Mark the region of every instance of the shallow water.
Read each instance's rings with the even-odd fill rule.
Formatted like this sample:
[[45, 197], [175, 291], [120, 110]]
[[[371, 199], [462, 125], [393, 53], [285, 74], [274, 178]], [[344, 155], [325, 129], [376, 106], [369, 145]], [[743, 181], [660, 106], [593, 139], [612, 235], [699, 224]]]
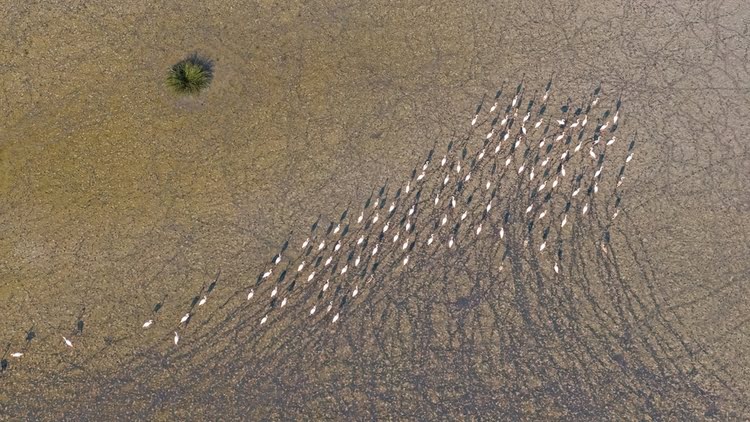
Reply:
[[[0, 284], [2, 344], [26, 354], [0, 375], [0, 406], [9, 419], [132, 417], [154, 419], [417, 418], [472, 417], [559, 418], [641, 418], [748, 417], [747, 296], [746, 292], [750, 159], [743, 135], [748, 133], [748, 7], [740, 2], [562, 2], [494, 4], [335, 2], [314, 5], [264, 2], [232, 6], [208, 1], [186, 8], [181, 3], [5, 5], [1, 41], [4, 74], [0, 147]], [[473, 112], [484, 96], [484, 113], [497, 89], [504, 87], [506, 104], [522, 78], [531, 97], [554, 78], [553, 103], [586, 101], [600, 81], [607, 106], [623, 97], [622, 141], [635, 137], [639, 144], [622, 188], [623, 214], [613, 227], [609, 259], [596, 253], [602, 218], [577, 225], [579, 232], [566, 238], [566, 259], [580, 258], [558, 282], [524, 255], [514, 256], [514, 267], [497, 270], [497, 232], [439, 253], [416, 252], [409, 267], [383, 267], [377, 281], [352, 300], [338, 325], [311, 322], [291, 303], [264, 328], [257, 327], [268, 297], [246, 304], [244, 296], [291, 233], [294, 255], [319, 215], [322, 231], [346, 209], [353, 219], [371, 193], [387, 182], [391, 196], [432, 149], [441, 155], [450, 141], [468, 140], [472, 155], [481, 147], [481, 136], [467, 137]], [[216, 61], [215, 80], [198, 99], [177, 99], [162, 86], [168, 66], [194, 50]], [[171, 342], [178, 320], [221, 270], [217, 287], [181, 334], [179, 348]], [[140, 329], [156, 303], [164, 303], [151, 330]], [[74, 341], [74, 349], [64, 348], [63, 335]], [[76, 335], [77, 320], [85, 320], [84, 332]], [[520, 196], [525, 186], [502, 192]]]

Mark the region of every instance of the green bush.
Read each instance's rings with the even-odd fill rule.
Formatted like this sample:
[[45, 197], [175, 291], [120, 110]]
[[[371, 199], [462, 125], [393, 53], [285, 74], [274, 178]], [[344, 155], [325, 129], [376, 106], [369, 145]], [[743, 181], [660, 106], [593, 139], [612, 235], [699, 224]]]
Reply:
[[210, 61], [201, 58], [194, 54], [172, 66], [167, 77], [167, 85], [174, 91], [179, 94], [196, 94], [209, 85], [213, 77], [212, 64]]

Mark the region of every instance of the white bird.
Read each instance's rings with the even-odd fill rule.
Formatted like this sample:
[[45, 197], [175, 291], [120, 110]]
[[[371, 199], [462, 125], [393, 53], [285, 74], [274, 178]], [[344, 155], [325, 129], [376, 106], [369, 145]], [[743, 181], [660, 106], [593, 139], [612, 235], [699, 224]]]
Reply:
[[434, 203], [436, 206], [439, 202], [439, 195], [436, 195], [435, 200], [434, 198]]
[[471, 172], [470, 172], [466, 175], [465, 180], [465, 182], [468, 182], [470, 180], [471, 176]]
[[531, 206], [530, 204], [526, 210], [526, 214], [527, 214], [532, 211], [533, 207], [533, 203]]
[[198, 304], [198, 306], [201, 306], [205, 304], [207, 300], [207, 296], [206, 298], [205, 294]]
[[271, 293], [271, 296], [272, 298], [275, 297], [278, 291], [277, 287], [274, 287], [274, 288]]
[[394, 203], [393, 201], [389, 208], [389, 213], [392, 213], [396, 206], [395, 200]]
[[[405, 188], [405, 192], [408, 194], [410, 191], [410, 182], [411, 181], [407, 182], [407, 184]], [[361, 222], [361, 219], [360, 220]]]
[[462, 222], [468, 215], [468, 211], [466, 211], [462, 214], [461, 219]]
[[287, 302], [287, 298], [284, 298], [282, 301], [281, 305], [279, 306], [283, 307], [285, 306]]
[[553, 190], [558, 184], [558, 179], [557, 176], [553, 182], [552, 186]]
[[389, 223], [388, 224], [387, 222], [383, 228], [383, 233], [387, 232], [389, 229]]
[[554, 269], [555, 273], [559, 274], [559, 268], [557, 263], [554, 264]]
[[574, 152], [578, 153], [577, 152], [581, 150], [582, 145], [582, 141], [580, 142], [579, 143], [574, 150]]
[[449, 248], [453, 248], [452, 247], [454, 243], [454, 240], [452, 235], [450, 239], [449, 238], [449, 242], [448, 244]]
[[262, 325], [267, 321], [268, 317], [268, 315], [265, 315], [261, 320], [260, 324]]
[[508, 115], [507, 114], [501, 122], [500, 125], [503, 126], [507, 123], [508, 119]]
[[599, 99], [599, 97], [597, 97], [593, 100], [592, 105], [593, 106], [594, 106], [598, 103]]
[[280, 254], [275, 258], [274, 263], [276, 265], [278, 265], [281, 260], [281, 254]]
[[535, 175], [533, 167], [532, 169], [529, 176], [529, 180], [531, 181], [533, 180]]
[[423, 167], [423, 171], [424, 171], [428, 168], [429, 162], [429, 160], [428, 160], [424, 163]]
[[319, 244], [318, 249], [318, 251], [322, 250], [325, 246], [325, 241], [323, 241]]
[[509, 138], [510, 134], [509, 132], [506, 132], [503, 138], [503, 141], [507, 140]]
[[556, 137], [555, 141], [557, 142], [563, 139], [564, 135], [565, 137], [565, 132], [562, 132], [561, 134]]
[[560, 160], [565, 160], [567, 157], [569, 152], [567, 149], [561, 156]]
[[479, 155], [477, 161], [479, 161], [484, 157], [485, 153], [485, 149], [483, 149]]
[[419, 181], [423, 179], [425, 177], [426, 173], [424, 171], [417, 177], [417, 181]]
[[593, 189], [594, 189], [594, 193], [598, 193], [598, 183], [595, 183]]
[[427, 241], [427, 245], [431, 245], [434, 240], [434, 236], [431, 234]]
[[338, 313], [333, 317], [332, 322], [335, 323], [339, 318], [339, 313]]
[[543, 122], [543, 118], [541, 119], [535, 124], [535, 128], [538, 128]]
[[515, 143], [514, 148], [518, 148], [518, 146], [519, 146], [521, 142], [521, 138], [517, 138]]
[[315, 271], [313, 271], [308, 277], [307, 281], [309, 282], [310, 281], [314, 278], [315, 274]]
[[538, 191], [539, 192], [541, 192], [546, 186], [546, 181], [545, 181], [539, 186]]
[[262, 279], [266, 279], [267, 278], [272, 274], [272, 270], [269, 270], [267, 271], [263, 274]]
[[175, 331], [174, 334], [174, 344], [177, 345], [180, 339], [179, 333]]
[[581, 124], [582, 127], [585, 127], [587, 123], [588, 119], [586, 114], [583, 121]]
[[377, 253], [379, 248], [379, 244], [376, 244], [376, 245], [373, 250], [372, 252], [372, 256], [373, 256]]
[[619, 111], [617, 111], [614, 116], [613, 119], [613, 124], [617, 124], [617, 122], [619, 118]]
[[460, 173], [461, 171], [461, 166], [460, 161], [457, 165], [456, 170], [457, 173]]
[[190, 317], [190, 313], [187, 313], [181, 318], [180, 323], [185, 323]]
[[614, 137], [610, 139], [606, 144], [607, 146], [611, 145], [616, 141], [616, 137]]
[[523, 171], [525, 167], [525, 164], [522, 164], [518, 170], [518, 174], [521, 174]]
[[609, 124], [609, 122], [604, 123], [600, 129], [600, 132], [604, 131], [608, 126]]
[[339, 223], [335, 228], [333, 232], [333, 234], [335, 234], [339, 232], [341, 227], [341, 226]]
[[309, 236], [303, 243], [301, 248], [303, 249], [307, 247], [310, 241], [310, 240]]
[[495, 131], [491, 131], [487, 133], [486, 138], [486, 139], [490, 139], [493, 136], [494, 132]]
[[524, 125], [523, 127], [522, 125], [521, 130], [522, 134], [525, 135], [526, 135], [527, 131]]
[[333, 257], [331, 255], [326, 261], [324, 265], [324, 266], [328, 266], [331, 262]]
[[358, 239], [357, 244], [358, 245], [362, 244], [364, 240], [364, 236], [362, 236]]
[[505, 166], [507, 167], [510, 163], [512, 159], [513, 158], [509, 157], [506, 159]]
[[546, 91], [543, 97], [542, 102], [544, 102], [548, 99], [550, 91]]
[[447, 174], [443, 182], [444, 187], [449, 182], [450, 176], [448, 175]]
[[491, 201], [487, 204], [486, 209], [486, 211], [488, 214], [491, 209], [492, 207], [492, 202]]
[[544, 167], [548, 164], [549, 160], [549, 158], [547, 158], [542, 162], [541, 166]]
[[481, 224], [477, 227], [476, 231], [476, 235], [479, 235], [481, 233], [482, 229], [482, 225]]
[[300, 272], [301, 272], [305, 265], [305, 261], [302, 261], [298, 267], [297, 271]]
[[547, 211], [545, 210], [541, 212], [538, 218], [540, 220], [545, 216]]
[[23, 356], [23, 353], [19, 352], [13, 352], [15, 353], [11, 353], [10, 356], [15, 358], [19, 358]]
[[408, 255], [404, 258], [402, 266], [403, 264], [403, 266], [407, 265], [407, 264], [409, 261], [409, 257]]
[[563, 219], [561, 223], [561, 228], [565, 226], [567, 222], [567, 214], [565, 214]]
[[598, 178], [600, 175], [602, 171], [603, 167], [602, 165], [595, 173], [594, 178]]
[[531, 112], [530, 114], [530, 112], [526, 112], [528, 113], [524, 116], [523, 121], [523, 123], [525, 123], [529, 120]]
[[404, 242], [402, 246], [402, 250], [405, 250], [408, 246], [408, 240]]
[[512, 107], [515, 107], [517, 103], [518, 99], [518, 95], [516, 95], [513, 100], [512, 103]]
[[359, 254], [355, 260], [355, 267], [358, 267], [359, 264], [361, 259], [361, 255], [360, 257]]
[[333, 304], [333, 303], [334, 302], [330, 301], [326, 311], [326, 313], [330, 312], [332, 308]]
[[309, 313], [310, 315], [314, 315], [315, 311], [316, 311], [316, 307], [314, 306], [313, 306], [310, 311]]
[[580, 189], [581, 188], [578, 188], [574, 190], [572, 194], [572, 197], [574, 197], [579, 193]]
[[557, 120], [557, 122], [560, 126], [564, 126], [566, 122], [566, 120], [564, 119], [559, 119], [561, 120]]
[[355, 287], [354, 291], [352, 293], [352, 297], [356, 297], [358, 293], [358, 287]]
[[539, 250], [540, 252], [544, 250], [546, 246], [546, 242], [543, 242], [540, 246]]
[[489, 190], [490, 186], [491, 188], [491, 183], [492, 182], [488, 181], [486, 183], [486, 190]]
[[408, 221], [407, 220], [405, 227], [405, 229], [408, 233], [411, 227], [411, 223]]
[[590, 155], [592, 159], [596, 159], [597, 157], [593, 150], [593, 148], [590, 148], [589, 155]]
[[413, 214], [415, 210], [415, 206], [414, 205], [409, 209], [408, 214], [409, 216], [413, 215]]
[[497, 154], [501, 148], [501, 143], [498, 143], [496, 147], [495, 146], [494, 154]]
[[342, 269], [340, 274], [342, 274], [342, 275], [346, 273], [348, 269], [348, 265], [345, 265]]
[[252, 298], [254, 295], [254, 290], [252, 289], [248, 292], [247, 299], [248, 300], [252, 299]]
[[478, 118], [478, 114], [474, 116], [471, 122], [471, 124], [473, 127], [476, 123]]
[[323, 287], [322, 290], [324, 292], [328, 289], [329, 285], [329, 280], [326, 280], [326, 282]]
[[612, 220], [613, 220], [617, 217], [619, 213], [619, 209], [615, 210], [615, 211], [612, 216]]
[[[357, 221], [357, 223], [361, 223], [364, 217], [363, 212], [362, 212], [358, 218]], [[407, 186], [407, 194], [408, 192], [408, 184]]]
[[393, 239], [393, 243], [397, 242], [399, 238], [400, 234], [400, 232], [398, 232], [394, 235]]
[[377, 211], [375, 215], [373, 218], [372, 223], [377, 223], [378, 219], [379, 219], [379, 215]]
[[566, 175], [566, 171], [564, 166], [561, 166], [561, 173], [563, 177]]
[[586, 203], [583, 208], [582, 213], [584, 215], [585, 215], [588, 209], [588, 203]]
[[633, 157], [633, 153], [631, 153], [627, 156], [626, 161], [626, 163], [631, 161]]
[[498, 103], [496, 101], [492, 107], [491, 106], [490, 112], [494, 112], [494, 111], [497, 107]]
[[570, 128], [575, 128], [579, 125], [580, 119], [577, 119], [575, 123], [571, 124]]
[[154, 321], [153, 320], [149, 320], [145, 322], [142, 326], [144, 328], [148, 328], [152, 325]]
[[502, 226], [500, 232], [500, 237], [501, 239], [504, 238], [504, 229]]
[[[447, 156], [444, 156], [442, 160], [441, 161], [441, 167], [445, 165], [447, 161]], [[407, 192], [408, 194], [408, 191]]]

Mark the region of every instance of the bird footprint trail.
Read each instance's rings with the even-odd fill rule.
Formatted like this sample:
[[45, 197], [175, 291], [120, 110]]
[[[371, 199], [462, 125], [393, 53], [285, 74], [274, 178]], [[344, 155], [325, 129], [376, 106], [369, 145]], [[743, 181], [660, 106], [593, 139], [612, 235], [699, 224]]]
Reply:
[[[148, 347], [122, 365], [130, 369], [116, 379], [127, 386], [148, 375], [165, 355], [173, 362], [203, 361], [192, 376], [218, 387], [221, 380], [232, 379], [239, 392], [253, 390], [261, 380], [294, 377], [295, 357], [313, 349], [325, 354], [331, 337], [344, 336], [349, 345], [373, 342], [376, 351], [392, 350], [394, 340], [413, 355], [423, 356], [432, 375], [455, 380], [455, 367], [475, 371], [476, 366], [492, 368], [471, 374], [477, 382], [460, 394], [484, 395], [486, 387], [503, 381], [506, 389], [494, 391], [494, 397], [524, 397], [540, 406], [606, 408], [608, 401], [637, 403], [645, 413], [664, 406], [692, 415], [713, 404], [714, 397], [694, 373], [717, 373], [708, 385], [725, 385], [721, 372], [672, 357], [687, 354], [687, 341], [659, 310], [647, 264], [622, 225], [628, 223], [622, 190], [637, 151], [636, 134], [624, 135], [617, 129], [628, 119], [619, 99], [610, 104], [598, 87], [583, 102], [552, 105], [552, 81], [540, 93], [520, 84], [508, 93], [501, 90], [467, 119], [467, 134], [429, 152], [405, 179], [378, 187], [360, 208], [343, 210], [337, 221], [313, 223], [308, 233], [288, 240], [251, 281], [222, 281], [219, 274], [173, 322], [160, 316], [161, 301], [133, 330], [164, 346], [161, 353]], [[596, 398], [596, 385], [612, 379], [621, 398]], [[553, 380], [548, 391], [528, 392], [536, 373]], [[198, 327], [190, 326], [193, 317], [214, 312], [218, 316]], [[190, 386], [171, 384], [166, 390], [178, 395]], [[233, 289], [217, 304], [213, 290]], [[640, 275], [637, 282], [623, 273], [634, 267]], [[464, 353], [449, 353], [446, 345], [457, 345]], [[9, 355], [16, 358], [33, 353], [33, 348]], [[278, 384], [280, 391], [293, 387]], [[415, 338], [414, 332], [429, 333]]]

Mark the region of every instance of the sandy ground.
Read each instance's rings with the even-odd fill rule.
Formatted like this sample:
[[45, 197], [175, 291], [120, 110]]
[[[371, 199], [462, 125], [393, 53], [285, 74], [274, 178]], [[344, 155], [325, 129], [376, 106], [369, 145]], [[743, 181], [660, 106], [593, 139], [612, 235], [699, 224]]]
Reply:
[[[3, 82], [0, 87], [0, 341], [10, 367], [0, 374], [2, 419], [85, 419], [369, 419], [512, 418], [535, 419], [748, 419], [749, 347], [750, 158], [746, 134], [750, 133], [750, 7], [740, 1], [534, 1], [506, 3], [410, 2], [164, 2], [6, 2], [0, 4]], [[613, 242], [622, 252], [621, 292], [593, 291], [592, 303], [609, 303], [612, 294], [625, 294], [633, 305], [613, 320], [601, 308], [539, 302], [543, 310], [566, 306], [580, 330], [567, 340], [549, 340], [512, 315], [518, 301], [489, 269], [491, 258], [473, 253], [494, 248], [490, 240], [448, 255], [421, 256], [411, 271], [388, 271], [335, 328], [303, 322], [291, 312], [266, 331], [252, 330], [242, 316], [263, 313], [233, 295], [246, 292], [290, 234], [298, 245], [315, 220], [335, 221], [348, 206], [356, 210], [383, 182], [402, 183], [433, 147], [440, 150], [465, 134], [478, 103], [501, 87], [511, 91], [522, 78], [530, 91], [541, 91], [553, 74], [555, 103], [584, 101], [601, 81], [607, 101], [623, 98], [622, 137], [638, 137], [637, 154], [622, 190], [624, 217], [618, 221]], [[199, 98], [178, 99], [164, 88], [167, 68], [194, 50], [216, 61], [214, 82]], [[170, 346], [177, 320], [221, 270], [215, 294], [182, 334], [181, 351]], [[595, 278], [607, 272], [582, 243], [578, 252]], [[152, 331], [139, 329], [157, 303], [164, 303]], [[477, 282], [489, 293], [475, 298], [467, 286]], [[62, 335], [76, 343], [72, 350], [63, 346]], [[623, 346], [632, 335], [640, 347]], [[24, 349], [21, 360], [6, 355]]]

